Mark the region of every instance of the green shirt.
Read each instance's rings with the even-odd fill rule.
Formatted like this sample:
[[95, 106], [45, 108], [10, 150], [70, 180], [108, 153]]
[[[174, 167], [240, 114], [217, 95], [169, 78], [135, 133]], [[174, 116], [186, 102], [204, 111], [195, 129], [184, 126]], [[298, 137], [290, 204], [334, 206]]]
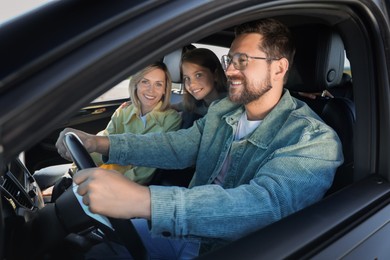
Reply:
[[[110, 121], [105, 129], [97, 134], [99, 135], [106, 135], [128, 133], [143, 134], [153, 132], [167, 132], [179, 129], [181, 124], [181, 118], [179, 113], [171, 108], [164, 111], [158, 111], [162, 104], [161, 101], [154, 109], [145, 116], [145, 122], [141, 119], [140, 112], [133, 104], [126, 106], [122, 106], [117, 109], [112, 116]], [[97, 164], [103, 168], [116, 170], [124, 174], [125, 176], [134, 181], [141, 184], [146, 184], [151, 180], [156, 169], [147, 167], [139, 167], [131, 165], [107, 164], [103, 164], [100, 154], [94, 153], [93, 152], [92, 157]]]

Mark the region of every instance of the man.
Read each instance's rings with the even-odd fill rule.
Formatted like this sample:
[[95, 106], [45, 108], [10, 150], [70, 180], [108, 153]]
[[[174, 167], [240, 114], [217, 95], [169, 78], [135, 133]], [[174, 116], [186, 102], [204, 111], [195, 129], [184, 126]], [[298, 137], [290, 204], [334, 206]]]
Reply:
[[229, 86], [229, 97], [213, 104], [205, 117], [195, 122], [193, 127], [178, 132], [151, 134], [140, 136], [128, 134], [100, 137], [69, 129], [63, 130], [57, 142], [58, 151], [64, 158], [70, 158], [63, 144], [64, 132], [73, 131], [81, 138], [89, 152], [97, 152], [105, 155], [108, 163], [119, 163], [171, 169], [196, 165], [196, 172], [188, 189], [177, 187], [141, 186], [114, 172], [103, 174], [101, 169], [89, 169], [78, 172], [74, 177], [74, 183], [79, 184], [78, 193], [83, 196], [83, 201], [93, 212], [117, 218], [143, 218], [149, 220], [151, 235], [184, 240], [192, 238], [193, 252], [198, 253], [196, 243], [200, 240], [202, 252], [209, 250], [250, 233], [320, 200], [332, 183], [335, 171], [343, 161], [341, 145], [336, 133], [322, 121], [306, 104], [295, 99], [283, 88], [294, 54], [289, 29], [274, 19], [265, 19], [237, 26], [236, 36], [227, 55], [222, 58]]

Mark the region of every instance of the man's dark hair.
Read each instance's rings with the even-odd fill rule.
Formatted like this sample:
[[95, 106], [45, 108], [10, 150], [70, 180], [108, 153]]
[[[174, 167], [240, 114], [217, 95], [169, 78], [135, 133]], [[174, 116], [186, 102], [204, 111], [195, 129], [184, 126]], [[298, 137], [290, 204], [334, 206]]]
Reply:
[[[295, 48], [292, 37], [291, 33], [288, 27], [279, 21], [278, 20], [269, 18], [270, 19], [264, 19], [253, 21], [248, 22], [240, 25], [235, 28], [235, 32], [236, 36], [243, 34], [250, 33], [257, 33], [262, 35], [262, 41], [259, 45], [259, 49], [263, 52], [270, 58], [280, 58], [285, 57], [289, 62], [289, 70], [293, 62], [295, 52]], [[286, 75], [285, 80], [288, 79]]]

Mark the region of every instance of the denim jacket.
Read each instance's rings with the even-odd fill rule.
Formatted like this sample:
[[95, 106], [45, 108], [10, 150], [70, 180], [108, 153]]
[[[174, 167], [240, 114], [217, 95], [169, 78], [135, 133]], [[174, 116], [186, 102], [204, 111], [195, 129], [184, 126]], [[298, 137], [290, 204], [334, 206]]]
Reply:
[[[200, 238], [206, 247], [212, 246], [234, 240], [274, 222], [320, 200], [331, 185], [336, 169], [343, 163], [343, 157], [341, 143], [335, 131], [324, 123], [305, 103], [293, 98], [286, 89], [279, 102], [253, 133], [238, 141], [232, 140], [240, 115], [245, 111], [243, 106], [232, 103], [226, 98], [210, 106], [208, 113], [190, 128], [167, 133], [139, 135], [110, 135], [109, 161], [169, 169], [186, 167], [196, 164], [196, 171], [189, 188], [175, 187], [150, 186], [151, 198], [151, 234], [175, 238]], [[222, 186], [212, 183], [220, 171], [230, 149], [231, 163]]]

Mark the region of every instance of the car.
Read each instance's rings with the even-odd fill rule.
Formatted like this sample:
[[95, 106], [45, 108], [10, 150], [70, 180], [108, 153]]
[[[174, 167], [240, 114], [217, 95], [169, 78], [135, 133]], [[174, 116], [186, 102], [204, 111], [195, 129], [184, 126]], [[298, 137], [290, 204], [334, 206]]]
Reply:
[[[178, 0], [174, 1], [78, 1], [71, 0], [50, 2], [0, 25], [0, 168], [1, 205], [0, 216], [0, 254], [2, 259], [65, 259], [83, 252], [91, 241], [100, 241], [103, 236], [95, 222], [69, 223], [56, 215], [66, 209], [69, 219], [85, 219], [77, 201], [61, 196], [57, 203], [45, 203], [41, 188], [33, 176], [36, 171], [46, 167], [67, 163], [56, 152], [55, 145], [59, 132], [66, 126], [94, 133], [104, 128], [115, 110], [127, 97], [101, 101], [99, 97], [154, 60], [162, 60], [189, 43], [228, 50], [234, 36], [234, 26], [247, 21], [269, 17], [280, 20], [290, 28], [295, 37], [297, 52], [286, 86], [294, 96], [305, 101], [338, 133], [343, 144], [345, 162], [338, 170], [332, 187], [321, 201], [213, 251], [200, 255], [199, 259], [384, 259], [390, 258], [390, 250], [388, 246], [390, 211], [390, 106], [390, 3], [384, 0], [367, 0], [223, 1]], [[315, 99], [304, 97], [307, 92], [321, 94]], [[180, 100], [182, 92], [175, 90], [174, 96]], [[325, 91], [330, 92], [335, 98], [328, 98]]]

